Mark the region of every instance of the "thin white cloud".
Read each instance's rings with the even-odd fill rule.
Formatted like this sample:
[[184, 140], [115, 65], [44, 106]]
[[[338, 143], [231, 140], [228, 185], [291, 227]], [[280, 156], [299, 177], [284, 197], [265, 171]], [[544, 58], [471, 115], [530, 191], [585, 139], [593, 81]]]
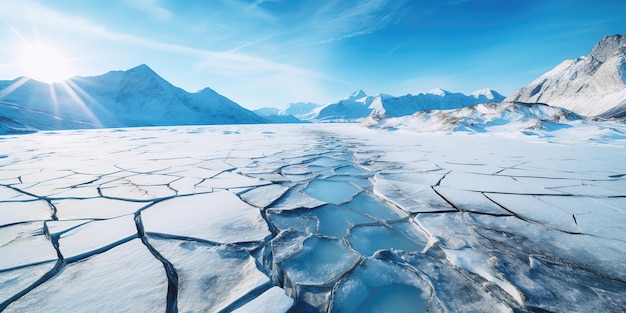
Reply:
[[[252, 42], [244, 44], [229, 51], [218, 51], [165, 42], [132, 34], [113, 31], [86, 18], [69, 14], [52, 8], [31, 0], [12, 1], [0, 0], [0, 18], [8, 25], [15, 25], [20, 30], [32, 27], [78, 38], [85, 36], [114, 49], [128, 49], [129, 53], [144, 54], [149, 58], [151, 50], [157, 53], [173, 54], [171, 61], [182, 66], [171, 76], [179, 76], [178, 81], [184, 89], [192, 85], [198, 88], [199, 81], [204, 82], [230, 98], [248, 107], [261, 103], [268, 105], [281, 106], [292, 100], [301, 100], [305, 97], [314, 99], [325, 93], [322, 82], [328, 79], [317, 72], [307, 69], [240, 52], [241, 49], [256, 44], [271, 37], [264, 37]], [[179, 74], [186, 71], [195, 78], [180, 78]], [[117, 63], [124, 64], [130, 60], [119, 59]], [[158, 68], [167, 66], [151, 63]], [[23, 14], [14, 14], [14, 12], [23, 12]], [[115, 63], [108, 59], [106, 63]], [[151, 61], [139, 61], [147, 64]], [[135, 55], [131, 60], [138, 60]], [[279, 102], [273, 102], [269, 99], [274, 99]]]
[[392, 1], [390, 0], [381, 0], [359, 1], [350, 5], [346, 5], [346, 1], [342, 0], [335, 0], [328, 3], [313, 15], [311, 22], [312, 26], [318, 28], [325, 37], [315, 43], [326, 43], [357, 36], [365, 35], [384, 28], [395, 22], [395, 18], [400, 12], [405, 2], [401, 0]]
[[174, 16], [172, 12], [162, 7], [158, 2], [158, 0], [127, 0], [125, 3], [131, 7], [144, 12], [150, 15], [155, 19], [163, 21], [167, 21], [171, 20]]
[[253, 46], [269, 39], [273, 37], [273, 35], [269, 35], [258, 39], [251, 42], [245, 43], [238, 46], [228, 51], [230, 53], [236, 52], [242, 49]]
[[[269, 37], [262, 38], [253, 43], [245, 44], [230, 51], [215, 51], [168, 43], [123, 33], [114, 32], [83, 18], [72, 16], [49, 8], [35, 2], [26, 0], [20, 1], [14, 1], [0, 0], [0, 17], [8, 19], [20, 19], [32, 24], [47, 26], [63, 29], [73, 32], [80, 32], [114, 41], [157, 50], [176, 53], [196, 57], [198, 60], [197, 64], [201, 67], [208, 68], [225, 74], [240, 75], [247, 73], [255, 74], [261, 72], [274, 73], [278, 72], [295, 73], [299, 75], [318, 76], [314, 72], [250, 55], [237, 52], [241, 48], [257, 43]], [[21, 15], [11, 14], [7, 12], [25, 12]]]

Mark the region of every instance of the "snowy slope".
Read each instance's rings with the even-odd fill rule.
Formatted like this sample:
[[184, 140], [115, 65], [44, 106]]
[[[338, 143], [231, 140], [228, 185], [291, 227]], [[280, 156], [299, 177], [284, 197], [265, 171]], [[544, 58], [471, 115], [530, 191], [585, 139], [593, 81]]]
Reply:
[[[85, 128], [100, 127], [147, 126], [160, 125], [225, 124], [252, 123], [265, 123], [264, 119], [208, 88], [195, 93], [189, 93], [169, 83], [144, 64], [126, 71], [113, 71], [100, 76], [88, 77], [75, 77], [61, 83], [47, 84], [23, 78], [13, 81], [0, 83], [0, 99], [31, 110], [37, 110], [55, 118], [84, 122]], [[45, 122], [31, 121], [31, 126], [42, 129], [61, 129], [68, 128], [63, 123], [55, 125]], [[4, 109], [0, 109], [0, 117], [5, 114]]]
[[24, 133], [35, 132], [39, 129], [45, 130], [48, 129], [76, 129], [95, 128], [100, 126], [96, 124], [66, 117], [55, 116], [53, 111], [35, 109], [4, 101], [0, 101], [0, 118], [5, 128], [0, 133], [0, 134], [17, 133]]
[[418, 112], [411, 116], [384, 118], [380, 116], [372, 116], [362, 121], [362, 125], [373, 128], [408, 131], [414, 133], [429, 133], [442, 131], [451, 134], [459, 132], [472, 134], [483, 133], [499, 136], [514, 137], [524, 137], [559, 138], [563, 141], [569, 141], [575, 143], [580, 141], [603, 142], [626, 139], [626, 124], [619, 119], [611, 120], [584, 117], [566, 109], [538, 103], [502, 102], [482, 104], [451, 110], [426, 111]]
[[521, 130], [553, 130], [572, 127], [570, 123], [582, 120], [581, 116], [565, 109], [536, 103], [503, 102], [505, 103], [492, 103], [475, 105], [452, 110], [422, 111], [406, 117], [382, 119], [371, 118], [365, 121], [364, 124], [383, 128], [393, 128], [410, 129], [420, 131], [459, 131], [482, 132], [499, 130], [515, 132]]
[[506, 101], [540, 102], [569, 109], [579, 114], [589, 116], [619, 116], [626, 115], [626, 35], [606, 36], [593, 48], [589, 55], [574, 59], [565, 61], [508, 97]]
[[387, 97], [387, 95], [369, 96], [365, 94], [362, 90], [358, 90], [348, 97], [337, 102], [326, 105], [325, 106], [316, 108], [308, 118], [309, 119], [320, 121], [354, 121], [370, 115], [372, 111], [370, 106], [376, 97]]
[[17, 134], [24, 134], [37, 132], [37, 130], [25, 124], [16, 121], [10, 118], [6, 117], [0, 117], [0, 135]]
[[505, 98], [504, 96], [500, 94], [496, 91], [488, 88], [482, 88], [484, 89], [479, 89], [472, 92], [470, 95], [482, 103], [495, 102], [502, 102]]

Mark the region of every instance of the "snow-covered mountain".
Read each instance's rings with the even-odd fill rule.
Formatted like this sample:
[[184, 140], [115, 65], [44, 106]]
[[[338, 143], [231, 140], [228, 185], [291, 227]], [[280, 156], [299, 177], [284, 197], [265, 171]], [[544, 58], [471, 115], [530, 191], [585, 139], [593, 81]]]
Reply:
[[370, 115], [372, 111], [370, 106], [376, 97], [392, 97], [387, 95], [369, 96], [362, 90], [358, 90], [350, 95], [350, 96], [335, 103], [328, 104], [324, 106], [316, 108], [308, 117], [308, 119], [320, 121], [354, 121]]
[[253, 112], [261, 116], [270, 123], [279, 123], [283, 124], [294, 123], [308, 123], [308, 122], [301, 120], [293, 115], [289, 114], [280, 114], [282, 110], [275, 108], [267, 107], [262, 108], [253, 110]]
[[[189, 93], [167, 82], [146, 65], [141, 65], [126, 71], [113, 71], [100, 76], [86, 77], [75, 77], [61, 83], [46, 84], [26, 78], [0, 82], [0, 99], [6, 103], [0, 105], [0, 115], [38, 129], [56, 129], [79, 128], [177, 125], [267, 123], [265, 119], [246, 109], [209, 88], [193, 93]], [[40, 118], [33, 116], [31, 112], [37, 112]]]
[[310, 116], [312, 111], [321, 106], [315, 103], [307, 102], [298, 102], [296, 103], [290, 103], [283, 109], [278, 112], [277, 115], [292, 115], [300, 119], [306, 119]]
[[566, 108], [582, 115], [614, 117], [626, 116], [626, 35], [605, 36], [600, 42], [595, 45], [589, 55], [570, 60], [566, 60], [548, 72], [542, 75], [527, 86], [518, 90], [508, 97], [506, 101], [540, 102], [555, 106]]
[[470, 96], [474, 97], [475, 98], [482, 103], [497, 102], [502, 102], [505, 98], [504, 96], [500, 94], [496, 91], [488, 88], [482, 88], [484, 89], [479, 89], [472, 92]]
[[554, 107], [539, 103], [504, 102], [502, 103], [495, 103], [479, 104], [452, 110], [421, 111], [409, 116], [394, 118], [379, 118], [373, 116], [363, 121], [363, 124], [370, 127], [410, 129], [420, 131], [460, 131], [483, 132], [500, 129], [506, 131], [554, 130], [571, 127], [570, 122], [584, 120], [581, 116], [571, 111], [558, 107]]
[[495, 91], [488, 89], [483, 89], [477, 90], [468, 95], [456, 92], [454, 93], [438, 88], [425, 93], [421, 93], [417, 95], [407, 95], [399, 97], [385, 98], [377, 98], [371, 106], [373, 110], [371, 114], [378, 115], [383, 115], [396, 117], [410, 115], [416, 112], [426, 110], [443, 110], [460, 108], [481, 103], [502, 101], [504, 97]]
[[454, 93], [441, 89], [434, 89], [426, 93], [421, 93], [417, 95], [407, 95], [399, 97], [384, 94], [380, 94], [375, 96], [368, 96], [362, 91], [358, 91], [354, 93], [349, 97], [338, 102], [330, 104], [315, 110], [312, 119], [323, 121], [354, 121], [372, 115], [379, 115], [392, 116], [396, 117], [410, 115], [416, 112], [426, 110], [439, 110], [459, 108], [481, 103], [502, 101], [504, 97], [495, 91], [488, 89], [482, 89], [474, 91], [471, 95], [466, 95], [462, 93]]
[[0, 134], [30, 133], [39, 130], [74, 129], [97, 128], [102, 126], [96, 122], [81, 120], [76, 120], [71, 117], [65, 116], [61, 117], [52, 110], [32, 108], [26, 106], [8, 102], [0, 101]]

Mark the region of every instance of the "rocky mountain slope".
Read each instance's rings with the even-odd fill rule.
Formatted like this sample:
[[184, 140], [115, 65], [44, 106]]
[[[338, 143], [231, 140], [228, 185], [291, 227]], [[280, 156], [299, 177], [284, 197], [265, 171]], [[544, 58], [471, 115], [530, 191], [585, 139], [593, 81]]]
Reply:
[[506, 101], [539, 102], [568, 109], [582, 115], [589, 116], [619, 117], [626, 116], [626, 35], [605, 36], [591, 51], [589, 55], [563, 62], [550, 71], [542, 75], [527, 86], [518, 90], [508, 97]]

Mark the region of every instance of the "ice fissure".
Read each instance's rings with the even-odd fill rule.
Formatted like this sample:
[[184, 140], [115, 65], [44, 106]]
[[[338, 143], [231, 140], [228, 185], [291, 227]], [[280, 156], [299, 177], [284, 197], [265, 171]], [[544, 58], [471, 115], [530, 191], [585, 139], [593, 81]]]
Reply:
[[174, 313], [178, 312], [177, 302], [178, 294], [178, 275], [176, 269], [172, 263], [171, 263], [158, 252], [148, 241], [142, 221], [140, 212], [138, 212], [134, 215], [134, 219], [139, 237], [145, 246], [156, 259], [162, 263], [166, 274], [168, 283], [167, 286], [166, 307], [165, 309], [166, 313]]

